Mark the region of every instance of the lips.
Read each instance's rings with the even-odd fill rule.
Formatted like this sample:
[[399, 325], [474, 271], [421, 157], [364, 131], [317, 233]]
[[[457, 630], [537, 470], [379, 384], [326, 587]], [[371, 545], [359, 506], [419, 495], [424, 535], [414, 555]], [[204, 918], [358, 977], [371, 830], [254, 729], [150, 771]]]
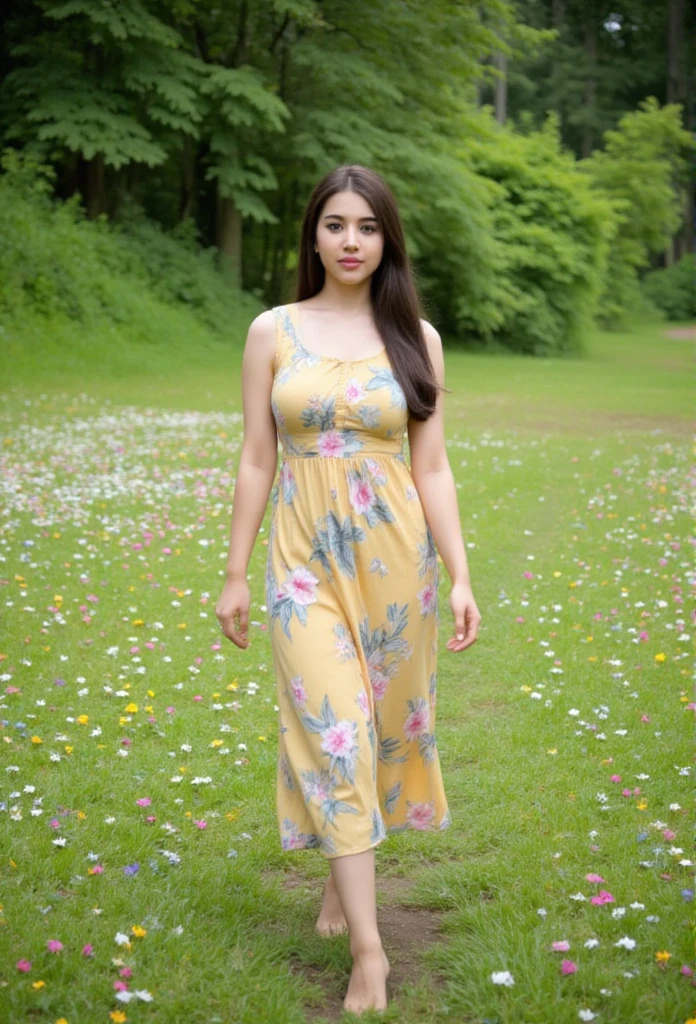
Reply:
[[345, 265], [353, 266], [355, 265], [359, 265], [362, 261], [355, 259], [351, 258], [347, 258], [339, 261], [341, 263]]

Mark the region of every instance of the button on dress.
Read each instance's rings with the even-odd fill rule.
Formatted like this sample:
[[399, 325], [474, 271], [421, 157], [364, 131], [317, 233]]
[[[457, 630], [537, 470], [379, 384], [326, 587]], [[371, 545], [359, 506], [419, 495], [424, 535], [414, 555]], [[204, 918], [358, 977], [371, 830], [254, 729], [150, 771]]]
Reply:
[[272, 510], [265, 578], [266, 604], [279, 707], [276, 809], [282, 851], [316, 849], [327, 858], [362, 852], [378, 845], [390, 833], [408, 830], [439, 831], [451, 824], [435, 736], [438, 625], [438, 561], [435, 545], [404, 454], [409, 409], [385, 349], [363, 359], [343, 360], [311, 352], [303, 346], [296, 303], [274, 307], [277, 333], [271, 403], [283, 456], [271, 494]]

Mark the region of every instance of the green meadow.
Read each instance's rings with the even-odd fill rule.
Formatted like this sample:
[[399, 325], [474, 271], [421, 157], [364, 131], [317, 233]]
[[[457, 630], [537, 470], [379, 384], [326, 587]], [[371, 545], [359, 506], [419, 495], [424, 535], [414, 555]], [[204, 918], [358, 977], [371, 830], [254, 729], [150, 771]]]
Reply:
[[[250, 647], [243, 652], [222, 637], [213, 611], [222, 583], [242, 427], [239, 367], [251, 308], [241, 310], [223, 342], [179, 312], [159, 324], [156, 342], [133, 337], [129, 327], [87, 331], [66, 321], [4, 330], [2, 338], [0, 583], [1, 773], [0, 1017], [4, 1023], [293, 1024], [357, 1019], [340, 1011], [351, 968], [347, 935], [326, 940], [313, 931], [328, 866], [317, 851], [282, 852], [275, 815], [276, 692], [263, 600], [270, 504], [250, 562]], [[440, 649], [436, 733], [453, 823], [444, 833], [397, 833], [377, 847], [378, 921], [407, 911], [413, 937], [437, 920], [437, 934], [406, 951], [396, 932], [384, 933], [392, 970], [389, 1009], [359, 1018], [407, 1024], [571, 1024], [682, 1024], [696, 1016], [693, 949], [693, 862], [687, 842], [693, 782], [693, 521], [691, 517], [694, 342], [666, 338], [666, 325], [650, 323], [623, 333], [591, 333], [582, 358], [552, 359], [465, 353], [446, 337], [446, 437], [474, 591], [483, 620], [477, 644], [455, 656], [444, 647], [452, 632], [447, 573], [440, 574]]]

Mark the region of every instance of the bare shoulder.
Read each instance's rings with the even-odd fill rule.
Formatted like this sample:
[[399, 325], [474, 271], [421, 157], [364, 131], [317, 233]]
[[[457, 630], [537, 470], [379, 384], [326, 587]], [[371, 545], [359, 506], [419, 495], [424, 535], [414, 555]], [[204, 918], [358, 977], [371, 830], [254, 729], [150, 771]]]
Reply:
[[276, 319], [274, 309], [270, 308], [257, 315], [249, 326], [244, 354], [245, 359], [258, 369], [265, 365], [272, 368], [276, 349]]
[[257, 315], [251, 323], [248, 330], [248, 338], [251, 340], [257, 340], [261, 341], [265, 338], [275, 337], [276, 325], [276, 321], [274, 309], [270, 308]]
[[441, 338], [437, 330], [426, 319], [421, 319], [420, 322], [428, 347], [431, 352], [435, 351], [442, 346]]

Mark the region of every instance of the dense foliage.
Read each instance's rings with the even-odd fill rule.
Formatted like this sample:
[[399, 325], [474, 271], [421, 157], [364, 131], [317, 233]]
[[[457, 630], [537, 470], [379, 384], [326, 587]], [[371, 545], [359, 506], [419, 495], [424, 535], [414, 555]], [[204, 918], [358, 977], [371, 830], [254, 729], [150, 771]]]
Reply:
[[[572, 0], [486, 0], [455, 5], [439, 0], [423, 3], [292, 0], [215, 0], [11, 0], [0, 16], [0, 132], [7, 154], [2, 188], [23, 201], [1, 204], [3, 311], [60, 309], [71, 316], [130, 316], [131, 299], [120, 300], [116, 280], [137, 280], [161, 301], [183, 303], [213, 330], [225, 322], [229, 297], [251, 293], [262, 306], [281, 301], [290, 293], [300, 220], [311, 186], [339, 163], [362, 162], [383, 173], [396, 195], [430, 319], [444, 332], [474, 346], [538, 353], [577, 350], [585, 323], [619, 325], [634, 307], [641, 275], [690, 247], [695, 164], [687, 60], [689, 15], [681, 11], [684, 33], [674, 35], [676, 6], [628, 0], [610, 10]], [[31, 191], [31, 166], [44, 167]]]

